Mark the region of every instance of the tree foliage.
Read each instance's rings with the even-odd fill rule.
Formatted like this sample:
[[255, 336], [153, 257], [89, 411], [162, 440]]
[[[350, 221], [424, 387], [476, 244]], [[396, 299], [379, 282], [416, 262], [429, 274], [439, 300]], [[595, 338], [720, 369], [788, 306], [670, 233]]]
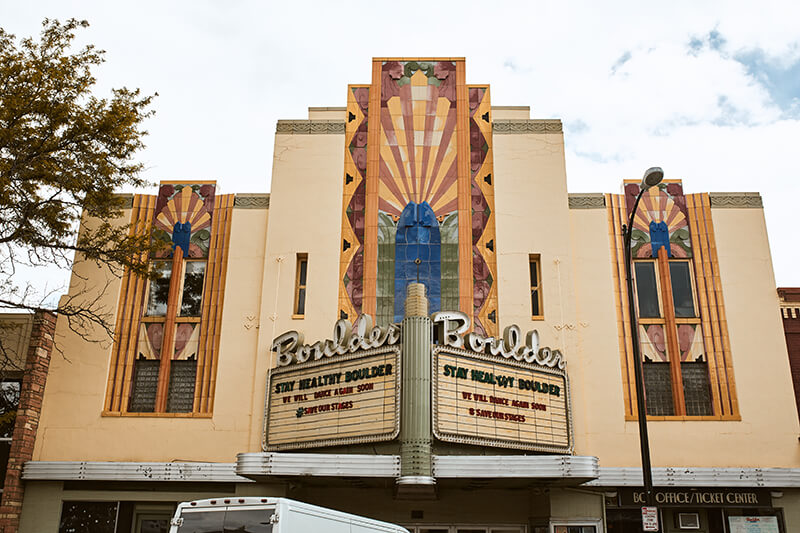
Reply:
[[[73, 51], [75, 32], [88, 26], [87, 22], [72, 19], [64, 23], [45, 19], [39, 39], [19, 39], [0, 28], [0, 309], [41, 309], [47, 296], [28, 284], [18, 282], [15, 274], [20, 266], [71, 268], [73, 259], [91, 261], [117, 275], [126, 267], [144, 275], [147, 271], [147, 255], [154, 245], [148, 236], [130, 232], [128, 227], [112, 222], [122, 214], [123, 198], [115, 194], [123, 187], [139, 187], [147, 184], [141, 176], [143, 165], [133, 157], [144, 146], [142, 140], [147, 133], [142, 127], [143, 121], [153, 113], [150, 107], [153, 97], [125, 88], [112, 90], [110, 97], [102, 98], [92, 93], [96, 80], [91, 71], [104, 62], [104, 52], [91, 45]], [[98, 325], [108, 333], [113, 333], [108, 310], [100, 307], [102, 288], [88, 286], [88, 279], [87, 285], [62, 299], [55, 311], [68, 318], [73, 331], [88, 332]], [[89, 217], [98, 222], [80, 227], [81, 217]]]

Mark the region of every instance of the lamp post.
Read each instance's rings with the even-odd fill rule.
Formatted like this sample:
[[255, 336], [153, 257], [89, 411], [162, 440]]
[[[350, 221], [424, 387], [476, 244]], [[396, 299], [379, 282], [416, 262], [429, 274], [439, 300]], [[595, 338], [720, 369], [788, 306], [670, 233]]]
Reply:
[[639, 193], [636, 198], [628, 220], [628, 224], [623, 226], [625, 262], [632, 346], [634, 362], [633, 361], [637, 403], [637, 415], [640, 441], [642, 469], [646, 501], [648, 506], [655, 506], [655, 496], [653, 491], [652, 474], [644, 392], [642, 360], [640, 352], [637, 317], [633, 293], [633, 284], [631, 246], [631, 237], [634, 217], [642, 196], [650, 188], [659, 184], [663, 178], [663, 170], [659, 167], [652, 167], [645, 171]]

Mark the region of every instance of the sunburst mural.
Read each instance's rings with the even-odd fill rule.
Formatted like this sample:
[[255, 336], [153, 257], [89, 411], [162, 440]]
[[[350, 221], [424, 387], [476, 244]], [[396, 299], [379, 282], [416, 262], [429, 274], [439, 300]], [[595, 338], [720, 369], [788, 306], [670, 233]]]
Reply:
[[398, 218], [407, 204], [427, 202], [439, 218], [457, 209], [456, 122], [456, 110], [453, 91], [444, 81], [456, 71], [454, 63], [442, 62], [433, 64], [388, 62], [384, 67], [387, 89], [382, 96], [392, 95], [382, 102], [381, 117], [381, 141], [379, 179], [379, 209]]
[[[683, 258], [691, 257], [692, 253], [689, 228], [688, 228], [686, 203], [681, 184], [674, 182], [662, 182], [658, 187], [654, 187], [645, 192], [634, 218], [632, 236], [632, 251], [635, 258], [655, 257], [658, 250], [662, 245], [667, 248], [670, 257]], [[640, 189], [639, 183], [625, 183], [625, 194], [629, 212]]]
[[[161, 186], [157, 208], [157, 215], [154, 221], [154, 238], [159, 239], [171, 245], [171, 250], [180, 245], [184, 257], [202, 258], [208, 256], [211, 220], [215, 187], [211, 185], [187, 185], [178, 184]], [[170, 251], [158, 253], [158, 257], [167, 257], [172, 255]]]
[[431, 310], [459, 309], [472, 315], [476, 330], [491, 334], [497, 334], [496, 262], [492, 172], [490, 104], [487, 86], [467, 86], [464, 80], [464, 60], [459, 58], [420, 59], [373, 59], [373, 82], [370, 86], [349, 86], [345, 133], [344, 189], [339, 298], [339, 316], [352, 318], [362, 313], [373, 313], [379, 325], [401, 320], [406, 285], [416, 280], [426, 285]]

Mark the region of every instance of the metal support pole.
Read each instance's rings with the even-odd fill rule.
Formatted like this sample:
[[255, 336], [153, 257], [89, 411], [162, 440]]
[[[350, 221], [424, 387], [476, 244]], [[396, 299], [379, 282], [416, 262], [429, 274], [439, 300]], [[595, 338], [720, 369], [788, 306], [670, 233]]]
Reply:
[[642, 188], [637, 197], [630, 215], [627, 226], [623, 226], [626, 275], [633, 356], [634, 373], [637, 401], [637, 415], [641, 452], [642, 472], [647, 505], [652, 506], [656, 505], [652, 479], [652, 469], [651, 464], [643, 376], [642, 360], [640, 352], [637, 317], [633, 293], [632, 259], [631, 254], [631, 237], [634, 217], [641, 197], [647, 189]]
[[428, 301], [425, 295], [425, 286], [420, 283], [410, 283], [407, 288], [407, 297], [405, 303], [405, 317], [402, 322], [403, 348], [402, 356], [401, 425], [399, 438], [400, 442], [401, 476], [396, 480], [397, 494], [398, 498], [427, 499], [435, 497], [435, 481], [432, 470], [431, 384], [431, 322], [428, 316]]

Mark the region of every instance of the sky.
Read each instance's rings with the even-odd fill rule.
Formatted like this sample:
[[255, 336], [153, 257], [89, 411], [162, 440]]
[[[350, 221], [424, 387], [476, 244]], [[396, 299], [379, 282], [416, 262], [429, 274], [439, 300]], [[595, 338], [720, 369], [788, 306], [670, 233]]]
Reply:
[[38, 35], [44, 17], [88, 19], [92, 27], [79, 33], [78, 43], [92, 43], [106, 51], [106, 63], [96, 71], [99, 96], [122, 85], [158, 95], [140, 159], [148, 166], [144, 176], [152, 182], [171, 179], [217, 179], [220, 193], [269, 192], [275, 127], [277, 119], [305, 119], [308, 106], [345, 106], [347, 83], [370, 83], [372, 57], [467, 57], [467, 83], [490, 83], [493, 105], [530, 105], [532, 118], [559, 118], [563, 120], [569, 192], [620, 192], [622, 179], [638, 179], [647, 167], [662, 166], [667, 179], [682, 179], [685, 192], [759, 191], [763, 198], [777, 286], [800, 286], [800, 248], [797, 244], [794, 196], [800, 197], [800, 2], [672, 1], [668, 2], [614, 1], [491, 2], [447, 1], [364, 2], [149, 1], [38, 1], [0, 0], [0, 27], [19, 36]]

